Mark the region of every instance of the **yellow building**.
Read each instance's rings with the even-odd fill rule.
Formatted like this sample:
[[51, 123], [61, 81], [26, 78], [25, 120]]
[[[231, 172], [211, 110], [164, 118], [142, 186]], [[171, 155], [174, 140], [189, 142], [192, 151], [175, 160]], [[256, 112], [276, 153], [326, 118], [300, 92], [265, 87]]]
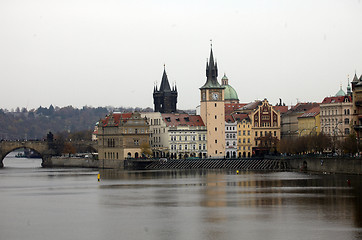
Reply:
[[237, 114], [241, 116], [239, 117], [237, 123], [237, 140], [238, 156], [239, 158], [244, 157], [251, 157], [252, 155], [252, 149], [255, 144], [254, 138], [252, 136], [252, 125], [249, 117], [245, 114]]
[[315, 134], [319, 134], [321, 130], [320, 117], [320, 109], [318, 106], [307, 111], [299, 117], [298, 118], [298, 130], [299, 136], [306, 136]]
[[[269, 104], [266, 98], [262, 102], [260, 100], [247, 104], [234, 112], [234, 113], [247, 114], [249, 119], [250, 125], [250, 143], [252, 147], [252, 155], [261, 155], [276, 151], [278, 143], [280, 139], [280, 121], [281, 123], [280, 112], [276, 108]], [[240, 128], [241, 131], [248, 131], [248, 124], [242, 124]], [[246, 144], [248, 144], [248, 136], [241, 135], [241, 144], [243, 144], [245, 138]], [[244, 157], [244, 146], [247, 148], [250, 145], [240, 145], [242, 147], [241, 152]], [[248, 152], [245, 152], [246, 156], [248, 156]]]
[[201, 96], [200, 111], [200, 115], [207, 129], [207, 156], [210, 157], [223, 158], [225, 155], [225, 117], [224, 109], [225, 111], [224, 102], [224, 88], [219, 83], [217, 79], [218, 73], [217, 65], [214, 61], [212, 49], [211, 48], [209, 63], [207, 63], [206, 72], [207, 80], [205, 84], [200, 88]]

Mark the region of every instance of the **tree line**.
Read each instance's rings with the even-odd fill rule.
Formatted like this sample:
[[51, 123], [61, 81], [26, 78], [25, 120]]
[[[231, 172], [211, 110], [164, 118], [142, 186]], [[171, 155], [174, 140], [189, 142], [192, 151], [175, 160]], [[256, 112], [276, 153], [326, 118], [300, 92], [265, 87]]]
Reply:
[[4, 109], [0, 109], [0, 140], [26, 140], [45, 139], [47, 133], [50, 132], [57, 134], [73, 133], [83, 131], [92, 131], [95, 125], [100, 119], [105, 117], [108, 113], [117, 111], [121, 112], [144, 111], [152, 111], [151, 107], [143, 109], [141, 108], [109, 107], [91, 107], [85, 106], [79, 109], [71, 106], [61, 107], [51, 105], [48, 107], [40, 107], [36, 109], [18, 108], [10, 110]]

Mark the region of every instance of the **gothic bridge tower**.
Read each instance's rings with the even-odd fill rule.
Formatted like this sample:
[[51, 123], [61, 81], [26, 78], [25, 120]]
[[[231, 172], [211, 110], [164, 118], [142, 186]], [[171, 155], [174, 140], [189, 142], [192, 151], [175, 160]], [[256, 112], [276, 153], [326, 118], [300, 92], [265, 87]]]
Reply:
[[166, 72], [164, 66], [164, 70], [160, 87], [158, 90], [156, 85], [153, 92], [154, 106], [154, 112], [167, 113], [173, 113], [177, 112], [177, 97], [178, 95], [176, 85], [171, 89]]

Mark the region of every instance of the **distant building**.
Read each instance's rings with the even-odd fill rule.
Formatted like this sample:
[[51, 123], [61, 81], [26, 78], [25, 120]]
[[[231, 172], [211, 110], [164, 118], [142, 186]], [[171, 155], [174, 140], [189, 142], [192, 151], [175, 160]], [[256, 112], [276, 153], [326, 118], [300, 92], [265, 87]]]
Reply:
[[237, 156], [237, 122], [233, 117], [232, 115], [228, 115], [224, 118], [226, 118], [225, 125], [225, 136], [226, 148], [225, 150], [226, 154], [226, 158], [236, 158]]
[[195, 157], [206, 157], [207, 149], [206, 142], [207, 144], [206, 132], [206, 128], [200, 116], [196, 115], [173, 113], [142, 113], [142, 116], [146, 117], [150, 125], [150, 143], [154, 157], [180, 158]]
[[281, 138], [288, 139], [296, 138], [299, 137], [298, 117], [299, 117], [311, 109], [319, 106], [319, 103], [298, 103], [287, 111], [281, 114]]
[[184, 158], [192, 157], [205, 158], [207, 157], [207, 131], [203, 121], [200, 116], [196, 115], [182, 114], [162, 114], [163, 121], [166, 124], [169, 136], [168, 135], [169, 145], [169, 157], [177, 159]]
[[251, 157], [253, 154], [253, 147], [256, 147], [255, 142], [254, 133], [252, 128], [252, 124], [248, 114], [234, 114], [233, 116], [236, 118], [237, 122], [237, 149], [238, 147], [237, 156], [240, 158]]
[[336, 137], [338, 140], [342, 140], [350, 134], [351, 134], [352, 110], [353, 104], [352, 97], [344, 92], [341, 88], [334, 97], [328, 97], [324, 98], [324, 99], [320, 105], [320, 116], [321, 132], [322, 132], [328, 135]]
[[136, 113], [111, 113], [99, 122], [98, 129], [98, 156], [102, 166], [99, 166], [104, 168], [111, 167], [116, 167], [112, 164], [114, 160], [123, 160], [127, 158], [139, 158], [143, 156], [145, 148], [149, 147], [149, 126], [145, 118], [141, 117], [140, 113], [134, 112]]
[[156, 85], [153, 92], [154, 106], [154, 112], [167, 113], [173, 113], [177, 112], [177, 99], [178, 95], [176, 86], [175, 86], [171, 89], [166, 72], [164, 67], [164, 69], [161, 84], [159, 89], [158, 90]]
[[359, 143], [361, 143], [362, 133], [362, 74], [358, 80], [356, 73], [355, 74], [352, 83], [352, 94], [353, 98], [352, 117], [352, 125], [354, 130], [355, 130]]
[[320, 106], [311, 109], [307, 111], [300, 116], [298, 118], [298, 130], [299, 136], [303, 136], [314, 135], [319, 134], [321, 130], [320, 110]]
[[[266, 98], [262, 101], [258, 100], [259, 101], [252, 102], [235, 111], [232, 115], [236, 113], [241, 114], [245, 114], [248, 116], [243, 118], [238, 123], [238, 146], [242, 147], [238, 152], [242, 157], [249, 156], [251, 150], [253, 155], [261, 155], [276, 151], [277, 149], [277, 144], [280, 139], [280, 122], [281, 124], [280, 112], [277, 108], [270, 105]], [[248, 150], [250, 146], [252, 149]]]

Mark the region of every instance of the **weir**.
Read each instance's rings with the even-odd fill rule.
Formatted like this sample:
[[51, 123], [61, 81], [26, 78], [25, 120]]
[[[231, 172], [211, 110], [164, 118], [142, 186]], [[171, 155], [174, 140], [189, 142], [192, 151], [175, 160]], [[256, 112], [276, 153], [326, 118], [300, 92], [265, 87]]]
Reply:
[[248, 170], [258, 170], [279, 171], [288, 170], [290, 169], [289, 165], [287, 161], [280, 160], [260, 159], [170, 159], [166, 160], [156, 160], [147, 162], [143, 161], [132, 160], [124, 165], [132, 168], [143, 169], [221, 169]]

